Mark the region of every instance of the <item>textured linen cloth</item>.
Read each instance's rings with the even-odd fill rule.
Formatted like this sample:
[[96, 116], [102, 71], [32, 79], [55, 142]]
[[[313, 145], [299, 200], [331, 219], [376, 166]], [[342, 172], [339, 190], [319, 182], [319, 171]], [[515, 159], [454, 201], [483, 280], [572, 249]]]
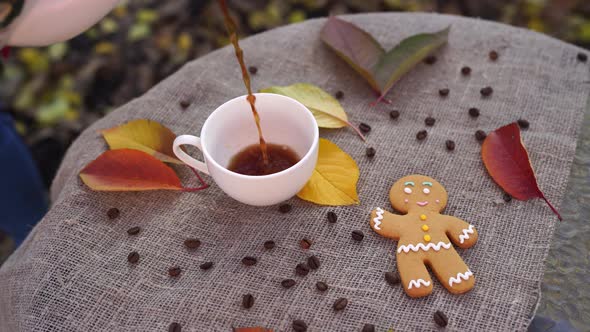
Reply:
[[[489, 131], [521, 118], [531, 121], [531, 127], [522, 134], [539, 182], [549, 200], [559, 207], [567, 182], [588, 93], [588, 64], [577, 61], [578, 48], [537, 33], [485, 21], [432, 14], [407, 14], [387, 13], [343, 17], [372, 33], [387, 50], [409, 35], [452, 26], [448, 45], [436, 53], [438, 60], [434, 65], [419, 64], [387, 94], [394, 104], [369, 107], [374, 97], [367, 83], [320, 41], [319, 32], [325, 19], [312, 20], [263, 33], [242, 41], [247, 64], [259, 66], [258, 74], [253, 76], [254, 89], [300, 82], [314, 83], [331, 93], [342, 90], [345, 96], [341, 101], [352, 123], [365, 122], [373, 126], [367, 141], [378, 152], [372, 160], [365, 156], [366, 145], [349, 129], [321, 130], [321, 136], [332, 140], [356, 160], [362, 172], [357, 186], [362, 204], [348, 207], [321, 207], [293, 198], [293, 211], [282, 215], [276, 207], [259, 208], [240, 204], [223, 194], [216, 186], [196, 193], [159, 192], [103, 193], [90, 191], [78, 178], [78, 171], [108, 148], [97, 131], [140, 117], [159, 121], [177, 133], [198, 134], [205, 119], [220, 104], [245, 92], [233, 51], [227, 47], [192, 62], [147, 93], [100, 120], [82, 134], [71, 147], [52, 186], [53, 207], [0, 270], [0, 331], [166, 331], [171, 322], [181, 323], [183, 331], [230, 331], [232, 327], [259, 326], [290, 332], [293, 319], [305, 320], [311, 331], [359, 331], [365, 323], [375, 324], [379, 331], [437, 331], [432, 314], [439, 309], [449, 317], [448, 331], [525, 331], [538, 303], [545, 260], [557, 220], [542, 200], [503, 202], [501, 190], [485, 172], [474, 132], [478, 129]], [[392, 212], [388, 197], [389, 188], [399, 177], [417, 172], [440, 180], [450, 194], [446, 212], [474, 224], [481, 238], [473, 248], [459, 251], [477, 279], [474, 290], [461, 296], [449, 294], [436, 280], [431, 296], [419, 299], [409, 298], [400, 287], [386, 284], [383, 272], [395, 270], [395, 242], [377, 235], [369, 229], [369, 212], [378, 205]], [[320, 258], [322, 266], [305, 277], [295, 276], [295, 266], [313, 254]], [[187, 251], [182, 242], [192, 236], [203, 242], [196, 251]], [[184, 167], [176, 167], [185, 185], [196, 185], [194, 178]], [[250, 309], [241, 308], [242, 294], [254, 294], [256, 304]], [[332, 309], [335, 299], [347, 297], [350, 305], [338, 313]], [[110, 222], [105, 213], [114, 206], [121, 210], [121, 217]], [[133, 250], [141, 255], [139, 263], [131, 266], [125, 258]], [[241, 264], [243, 256], [256, 256], [259, 262], [250, 268]], [[351, 231], [359, 229], [366, 233], [362, 243], [351, 240]], [[183, 268], [179, 278], [169, 278], [167, 270], [174, 265]], [[293, 277], [298, 284], [290, 289], [282, 288], [279, 281]], [[482, 98], [478, 90], [489, 85], [495, 90], [490, 98]], [[330, 225], [325, 218], [328, 210], [338, 213], [338, 222]], [[326, 281], [330, 289], [322, 294], [314, 288], [317, 281]], [[482, 115], [475, 119], [468, 116], [469, 107], [479, 107]], [[200, 263], [213, 260], [215, 266], [206, 272], [199, 269]], [[138, 236], [129, 236], [125, 231], [132, 226], [142, 227]], [[303, 237], [314, 243], [307, 251], [298, 246]], [[424, 120], [428, 115], [437, 118], [434, 127], [425, 127]], [[487, 58], [489, 50], [497, 50], [501, 57], [494, 62]], [[416, 132], [428, 129], [427, 140], [416, 141]], [[397, 109], [402, 113], [398, 120], [390, 120], [389, 110]], [[444, 149], [448, 138], [456, 142], [455, 152]], [[262, 243], [272, 239], [278, 246], [266, 251]], [[183, 111], [178, 105], [180, 100], [191, 100], [191, 106]], [[471, 76], [461, 76], [460, 67], [471, 66]], [[437, 94], [442, 87], [451, 89], [446, 99]]]

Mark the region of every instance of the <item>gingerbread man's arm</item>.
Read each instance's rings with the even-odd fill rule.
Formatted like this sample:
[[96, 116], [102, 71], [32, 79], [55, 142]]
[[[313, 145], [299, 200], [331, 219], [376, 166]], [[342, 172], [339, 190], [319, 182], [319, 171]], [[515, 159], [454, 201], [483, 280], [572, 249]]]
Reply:
[[400, 235], [401, 226], [401, 222], [402, 216], [393, 214], [381, 208], [376, 208], [371, 212], [370, 223], [371, 228], [377, 233], [382, 236], [394, 239], [399, 239]]
[[458, 218], [452, 216], [448, 216], [444, 215], [444, 220], [446, 228], [446, 233], [448, 237], [453, 243], [459, 247], [464, 249], [469, 248], [476, 243], [478, 238], [478, 234], [474, 226]]

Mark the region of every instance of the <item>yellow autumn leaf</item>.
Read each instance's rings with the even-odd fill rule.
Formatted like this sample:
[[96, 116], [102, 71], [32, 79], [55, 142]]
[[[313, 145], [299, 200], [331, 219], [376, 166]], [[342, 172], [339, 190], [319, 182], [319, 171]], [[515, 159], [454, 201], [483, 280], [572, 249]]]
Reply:
[[111, 149], [133, 149], [145, 152], [153, 156], [162, 161], [171, 163], [182, 164], [182, 162], [176, 158], [172, 150], [173, 142], [176, 136], [172, 131], [157, 122], [145, 119], [138, 119], [113, 128], [102, 130], [101, 133]]
[[348, 120], [347, 115], [339, 102], [331, 95], [315, 85], [307, 83], [297, 83], [289, 86], [275, 86], [260, 90], [260, 92], [279, 94], [295, 99], [307, 107], [313, 114], [319, 127], [322, 128], [340, 128], [349, 126], [355, 130], [364, 141], [364, 136]]
[[356, 163], [353, 158], [343, 151], [335, 144], [325, 139], [320, 139], [318, 160], [312, 176], [305, 186], [297, 195], [300, 198], [321, 205], [341, 206], [346, 205], [358, 204], [359, 202], [356, 186], [358, 181], [360, 172]]

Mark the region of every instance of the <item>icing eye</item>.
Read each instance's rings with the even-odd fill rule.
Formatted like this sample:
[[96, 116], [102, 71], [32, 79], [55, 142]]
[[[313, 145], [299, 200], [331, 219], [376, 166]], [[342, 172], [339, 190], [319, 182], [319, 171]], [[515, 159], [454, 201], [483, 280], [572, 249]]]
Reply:
[[406, 194], [410, 194], [412, 193], [412, 189], [408, 187], [406, 187], [405, 186], [404, 191]]
[[430, 193], [430, 189], [428, 188], [423, 188], [423, 193], [425, 194], [429, 194]]

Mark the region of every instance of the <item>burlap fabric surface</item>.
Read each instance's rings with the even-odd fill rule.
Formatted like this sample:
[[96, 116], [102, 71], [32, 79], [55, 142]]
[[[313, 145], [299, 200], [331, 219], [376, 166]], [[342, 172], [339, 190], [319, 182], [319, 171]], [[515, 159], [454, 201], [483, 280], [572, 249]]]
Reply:
[[[550, 200], [558, 205], [565, 189], [588, 92], [588, 66], [576, 60], [579, 49], [540, 34], [480, 20], [428, 14], [369, 14], [344, 17], [372, 33], [387, 49], [414, 33], [438, 30], [452, 23], [449, 44], [437, 53], [438, 61], [433, 65], [420, 64], [389, 93], [394, 105], [368, 106], [374, 96], [366, 83], [318, 39], [324, 20], [313, 20], [267, 32], [243, 41], [247, 62], [260, 68], [253, 80], [255, 88], [309, 81], [331, 92], [344, 91], [343, 105], [353, 123], [365, 122], [373, 126], [367, 140], [378, 151], [374, 159], [365, 158], [365, 144], [350, 130], [322, 131], [320, 135], [337, 143], [356, 160], [362, 173], [358, 185], [361, 205], [346, 207], [321, 207], [292, 198], [293, 211], [282, 215], [275, 207], [259, 208], [242, 205], [225, 196], [216, 186], [197, 193], [156, 192], [102, 193], [91, 191], [79, 181], [78, 171], [107, 148], [97, 131], [137, 118], [154, 119], [178, 133], [198, 134], [207, 115], [226, 100], [244, 93], [233, 51], [227, 47], [192, 62], [139, 99], [134, 100], [90, 127], [71, 147], [52, 188], [53, 208], [0, 270], [0, 331], [166, 331], [171, 322], [179, 322], [185, 331], [229, 331], [231, 327], [260, 326], [290, 332], [293, 319], [303, 319], [312, 331], [359, 331], [365, 323], [374, 323], [379, 330], [414, 331], [437, 330], [432, 314], [439, 309], [449, 316], [448, 331], [505, 331], [526, 330], [540, 296], [539, 286], [557, 218], [541, 200], [503, 203], [502, 192], [487, 174], [480, 159], [480, 145], [473, 136], [477, 129], [488, 131], [521, 118], [530, 120], [531, 128], [522, 133], [540, 184]], [[432, 296], [420, 299], [407, 298], [402, 289], [385, 283], [384, 272], [395, 269], [395, 242], [376, 235], [368, 226], [368, 212], [378, 205], [391, 211], [387, 192], [396, 179], [411, 173], [427, 174], [439, 180], [450, 194], [447, 212], [475, 224], [481, 237], [472, 249], [459, 251], [477, 278], [476, 288], [462, 296], [452, 295], [436, 282]], [[305, 277], [295, 277], [294, 267], [314, 253], [320, 258], [322, 266]], [[437, 118], [425, 141], [415, 140], [428, 115]], [[182, 243], [188, 237], [200, 238], [202, 246], [190, 253]], [[252, 293], [257, 302], [249, 311], [241, 307], [242, 294]], [[345, 311], [335, 312], [331, 304], [342, 296], [351, 301]], [[283, 278], [295, 278], [298, 285], [286, 291], [279, 285]], [[197, 184], [184, 167], [177, 168], [186, 185]], [[142, 256], [137, 266], [131, 266], [125, 258], [133, 250]], [[490, 84], [495, 91], [490, 98], [482, 99], [478, 90]], [[241, 259], [248, 255], [258, 257], [258, 265], [243, 267]], [[367, 234], [361, 243], [352, 240], [350, 233], [358, 228]], [[118, 206], [122, 216], [109, 222], [106, 211]], [[179, 278], [169, 278], [167, 269], [177, 265], [183, 269]], [[324, 281], [331, 287], [324, 294], [315, 290], [316, 281]], [[466, 114], [469, 107], [480, 107], [481, 115], [475, 120]], [[132, 226], [141, 226], [141, 234], [130, 238], [125, 231]], [[327, 223], [326, 212], [335, 211], [339, 217], [337, 224]], [[446, 139], [454, 139], [457, 147], [453, 153], [444, 149]], [[494, 48], [501, 54], [497, 62], [489, 61], [487, 53]], [[298, 247], [302, 237], [314, 242], [308, 251]], [[198, 265], [208, 260], [216, 263], [211, 270], [201, 271]], [[398, 120], [390, 120], [388, 112], [395, 107], [402, 113]], [[451, 90], [448, 98], [441, 98], [436, 91], [447, 86]], [[261, 244], [272, 238], [277, 247], [266, 251]], [[459, 73], [465, 64], [474, 70], [468, 78]], [[178, 102], [187, 99], [193, 102], [187, 110], [180, 109]]]

